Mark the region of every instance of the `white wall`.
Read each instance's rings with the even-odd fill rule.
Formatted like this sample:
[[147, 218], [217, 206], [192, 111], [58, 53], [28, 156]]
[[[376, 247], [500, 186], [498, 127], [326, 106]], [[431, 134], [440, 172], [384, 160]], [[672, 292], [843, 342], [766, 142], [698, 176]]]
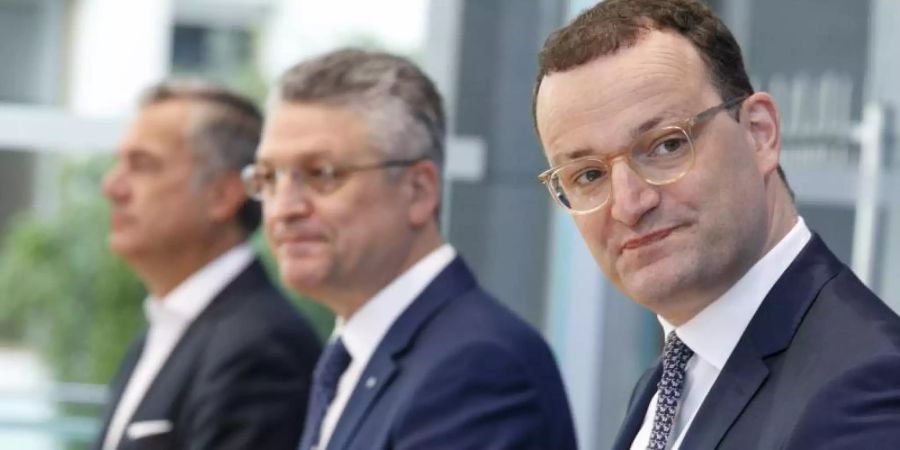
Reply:
[[261, 65], [266, 79], [273, 79], [286, 69], [300, 60], [332, 49], [339, 45], [351, 42], [362, 43], [373, 37], [389, 50], [410, 55], [419, 51], [425, 40], [428, 0], [400, 0], [382, 1], [360, 0], [275, 0], [272, 5], [271, 13], [263, 26]]
[[140, 91], [167, 74], [172, 30], [172, 0], [80, 0], [75, 5], [73, 16], [72, 53], [70, 61], [69, 105], [75, 113], [99, 117], [117, 116], [131, 110]]

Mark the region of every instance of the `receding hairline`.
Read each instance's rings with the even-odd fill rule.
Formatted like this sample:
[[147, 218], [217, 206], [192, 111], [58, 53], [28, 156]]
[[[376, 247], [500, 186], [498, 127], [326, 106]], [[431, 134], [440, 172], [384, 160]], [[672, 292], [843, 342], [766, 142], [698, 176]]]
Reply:
[[249, 99], [220, 85], [196, 79], [176, 79], [161, 82], [151, 86], [142, 92], [138, 103], [141, 108], [170, 100], [191, 100], [200, 103], [205, 103], [226, 109], [247, 117], [262, 121], [263, 117], [258, 107]]
[[[178, 107], [183, 120], [173, 124], [177, 127], [183, 148], [196, 156], [202, 156], [194, 141], [196, 134], [215, 119], [217, 115], [223, 112], [221, 106], [213, 101], [204, 98], [184, 96], [172, 96], [139, 103], [139, 107], [141, 112], [158, 107]], [[252, 125], [262, 125], [262, 120]]]
[[711, 65], [704, 56], [702, 51], [689, 39], [672, 27], [657, 25], [648, 18], [641, 18], [642, 23], [635, 35], [631, 38], [622, 42], [609, 52], [599, 52], [577, 64], [568, 65], [563, 68], [551, 68], [543, 72], [535, 81], [532, 98], [532, 121], [534, 125], [534, 130], [540, 140], [541, 136], [537, 120], [537, 107], [540, 92], [544, 79], [554, 75], [568, 73], [588, 66], [603, 58], [609, 58], [620, 54], [624, 51], [637, 47], [645, 42], [655, 33], [660, 33], [668, 35], [684, 43], [700, 65], [702, 80], [715, 90], [719, 91]]

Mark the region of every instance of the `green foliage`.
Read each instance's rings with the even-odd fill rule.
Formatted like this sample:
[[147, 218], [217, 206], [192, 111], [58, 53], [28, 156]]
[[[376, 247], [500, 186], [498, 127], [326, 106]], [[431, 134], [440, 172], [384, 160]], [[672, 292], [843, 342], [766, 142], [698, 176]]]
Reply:
[[50, 219], [33, 213], [24, 214], [12, 221], [0, 249], [0, 325], [6, 339], [20, 339], [44, 356], [60, 380], [78, 382], [105, 383], [111, 379], [126, 348], [143, 327], [141, 300], [145, 294], [138, 279], [106, 249], [108, 208], [98, 192], [103, 171], [108, 165], [108, 158], [95, 158], [86, 160], [68, 160], [61, 165], [59, 209]]

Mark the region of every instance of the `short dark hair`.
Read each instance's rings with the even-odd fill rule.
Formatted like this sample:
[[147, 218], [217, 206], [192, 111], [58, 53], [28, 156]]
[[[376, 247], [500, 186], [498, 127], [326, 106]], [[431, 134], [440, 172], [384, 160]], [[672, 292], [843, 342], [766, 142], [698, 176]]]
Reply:
[[420, 68], [406, 58], [382, 52], [346, 48], [330, 52], [295, 65], [282, 75], [269, 103], [288, 102], [310, 102], [361, 110], [369, 124], [369, 131], [380, 150], [387, 156], [397, 158], [413, 158], [424, 157], [432, 160], [441, 173], [443, 167], [446, 126], [442, 98], [431, 80]]
[[721, 20], [704, 4], [696, 0], [607, 0], [583, 12], [570, 24], [552, 33], [547, 39], [539, 56], [539, 69], [536, 82], [535, 95], [544, 76], [557, 72], [563, 72], [585, 64], [597, 58], [634, 45], [643, 35], [652, 30], [672, 30], [684, 37], [695, 47], [708, 68], [711, 82], [724, 100], [752, 94], [753, 89], [745, 69], [740, 47], [731, 33]]
[[[263, 118], [259, 108], [249, 99], [221, 86], [199, 79], [169, 79], [147, 88], [140, 102], [140, 106], [144, 107], [171, 100], [182, 100], [195, 101], [204, 107], [187, 125], [187, 141], [196, 161], [200, 163], [195, 174], [197, 182], [205, 182], [215, 176], [229, 172], [240, 173], [243, 167], [254, 162], [255, 152], [260, 140]], [[261, 219], [261, 208], [258, 202], [247, 199], [237, 213], [237, 221], [247, 236], [259, 226]]]
[[[555, 31], [547, 38], [539, 55], [539, 67], [533, 93], [532, 111], [537, 131], [536, 109], [537, 95], [543, 78], [554, 73], [567, 71], [588, 63], [600, 57], [634, 45], [647, 33], [654, 30], [669, 30], [677, 33], [689, 41], [698, 52], [707, 67], [710, 81], [724, 101], [753, 94], [754, 91], [745, 68], [740, 47], [731, 32], [709, 7], [698, 0], [606, 0], [583, 12], [569, 24]], [[787, 187], [787, 180], [780, 165], [777, 171]]]

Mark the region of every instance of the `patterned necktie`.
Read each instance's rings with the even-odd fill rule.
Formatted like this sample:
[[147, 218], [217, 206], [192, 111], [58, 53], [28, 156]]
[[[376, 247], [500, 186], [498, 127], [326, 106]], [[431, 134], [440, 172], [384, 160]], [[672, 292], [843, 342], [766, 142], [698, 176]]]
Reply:
[[318, 444], [321, 426], [329, 406], [334, 399], [339, 379], [350, 363], [352, 358], [346, 349], [340, 338], [327, 345], [317, 363], [314, 371], [312, 389], [302, 438], [299, 450], [309, 450]]
[[680, 400], [685, 377], [685, 367], [694, 352], [681, 341], [673, 330], [667, 337], [663, 357], [663, 371], [657, 386], [658, 390], [657, 406], [647, 450], [665, 450], [673, 427]]

